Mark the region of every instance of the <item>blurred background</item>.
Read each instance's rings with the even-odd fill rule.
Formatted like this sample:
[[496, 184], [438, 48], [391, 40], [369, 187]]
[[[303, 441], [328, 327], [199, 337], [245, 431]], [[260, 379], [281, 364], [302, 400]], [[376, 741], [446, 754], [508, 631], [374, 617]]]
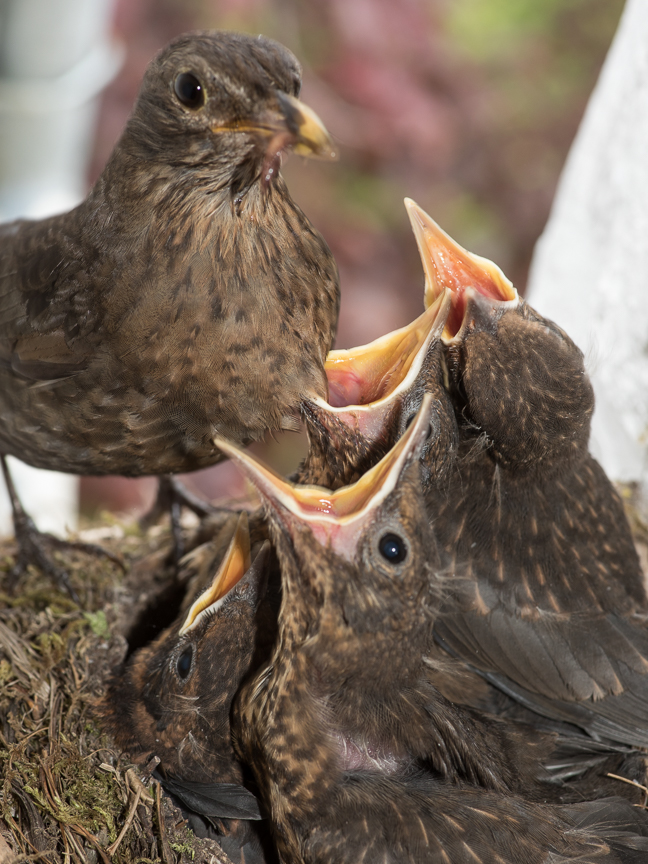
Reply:
[[[319, 163], [290, 157], [283, 166], [292, 194], [329, 243], [341, 270], [342, 302], [337, 348], [364, 343], [411, 320], [422, 311], [423, 274], [403, 204], [405, 195], [414, 198], [462, 245], [497, 262], [523, 293], [533, 247], [544, 226], [560, 171], [622, 12], [621, 0], [280, 0], [114, 0], [111, 28], [125, 50], [122, 68], [100, 98], [88, 183], [96, 180], [131, 110], [145, 67], [155, 52], [179, 32], [197, 28], [228, 28], [269, 35], [286, 44], [304, 66], [303, 98], [322, 118], [338, 144], [341, 156], [338, 163]], [[143, 511], [154, 497], [154, 479], [81, 478], [81, 507], [89, 515], [105, 509]], [[235, 470], [226, 464], [187, 477], [188, 484], [210, 499], [243, 493]], [[304, 437], [287, 433], [255, 449], [282, 472], [295, 468], [304, 452]]]

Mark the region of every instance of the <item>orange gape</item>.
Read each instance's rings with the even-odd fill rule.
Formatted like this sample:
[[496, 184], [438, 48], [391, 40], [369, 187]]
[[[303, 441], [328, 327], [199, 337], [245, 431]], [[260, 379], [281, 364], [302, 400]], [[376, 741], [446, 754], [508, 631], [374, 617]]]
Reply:
[[447, 319], [443, 336], [449, 339], [457, 335], [463, 323], [466, 304], [465, 291], [470, 288], [484, 296], [497, 301], [509, 301], [517, 299], [517, 293], [511, 282], [494, 263], [480, 256], [468, 252], [443, 231], [431, 217], [410, 199], [405, 200], [426, 274], [425, 305], [429, 308], [446, 288], [451, 290], [452, 306]]
[[404, 382], [417, 358], [421, 359], [422, 351], [438, 333], [447, 313], [447, 304], [442, 287], [426, 306], [426, 311], [408, 325], [383, 336], [368, 344], [349, 349], [329, 351], [325, 366], [329, 389], [329, 406], [336, 408], [351, 406], [367, 405], [387, 398]]

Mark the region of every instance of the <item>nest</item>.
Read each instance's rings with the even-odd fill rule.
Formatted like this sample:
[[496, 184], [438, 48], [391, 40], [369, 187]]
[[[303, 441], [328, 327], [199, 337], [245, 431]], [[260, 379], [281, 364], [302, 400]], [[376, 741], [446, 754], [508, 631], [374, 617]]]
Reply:
[[[81, 608], [52, 586], [48, 578], [34, 571], [22, 577], [15, 595], [0, 592], [0, 864], [17, 864], [22, 861], [69, 862], [80, 864], [102, 862], [225, 863], [229, 861], [215, 841], [198, 839], [146, 769], [133, 764], [102, 731], [94, 709], [109, 675], [124, 660], [130, 635], [136, 631], [141, 642], [170, 621], [158, 619], [161, 605], [177, 591], [174, 570], [165, 563], [170, 549], [168, 532], [155, 527], [145, 535], [115, 523], [95, 532], [91, 539], [124, 559], [126, 575], [108, 560], [72, 553], [56, 552], [56, 562], [66, 568], [82, 601]], [[13, 566], [14, 543], [8, 540], [0, 545], [0, 568], [6, 572]]]
[[[122, 663], [128, 646], [138, 647], [170, 623], [182, 599], [182, 588], [167, 561], [170, 549], [168, 530], [155, 527], [144, 535], [135, 527], [113, 522], [82, 538], [98, 542], [125, 561], [125, 574], [106, 559], [56, 552], [57, 563], [66, 568], [83, 603], [81, 608], [52, 586], [48, 578], [33, 570], [22, 578], [16, 595], [0, 593], [0, 864], [16, 864], [23, 861], [135, 864], [141, 862], [228, 864], [229, 860], [215, 841], [197, 838], [150, 774], [156, 762], [142, 768], [118, 750], [102, 730], [94, 709], [111, 672]], [[645, 572], [648, 564], [648, 518], [645, 505], [634, 487], [620, 488]], [[0, 570], [9, 571], [13, 563], [14, 543], [8, 540], [0, 545]], [[205, 524], [190, 535], [188, 547], [203, 541], [216, 529]]]

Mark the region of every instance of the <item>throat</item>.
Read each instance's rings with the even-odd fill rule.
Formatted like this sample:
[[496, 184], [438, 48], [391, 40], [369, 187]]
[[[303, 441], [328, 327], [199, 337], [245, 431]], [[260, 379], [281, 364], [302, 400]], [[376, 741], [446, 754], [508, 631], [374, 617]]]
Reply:
[[391, 775], [402, 771], [406, 760], [394, 751], [369, 741], [361, 741], [337, 731], [332, 737], [337, 751], [339, 767], [342, 772], [374, 772]]

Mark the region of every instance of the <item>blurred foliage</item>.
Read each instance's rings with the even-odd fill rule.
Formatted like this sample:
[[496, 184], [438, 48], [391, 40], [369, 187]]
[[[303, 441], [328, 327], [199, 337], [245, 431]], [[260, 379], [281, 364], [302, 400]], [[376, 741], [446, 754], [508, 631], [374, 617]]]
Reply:
[[495, 260], [523, 292], [533, 247], [546, 221], [559, 174], [622, 11], [621, 0], [293, 0], [118, 0], [116, 27], [129, 50], [123, 73], [106, 95], [93, 174], [97, 176], [132, 105], [144, 68], [154, 51], [179, 32], [192, 28], [233, 28], [273, 36], [293, 50], [304, 66], [303, 99], [318, 112], [341, 147], [339, 163], [318, 163], [290, 157], [284, 168], [292, 193], [329, 242], [340, 267], [343, 296], [337, 346], [359, 345], [409, 321], [421, 311], [423, 275], [402, 200], [411, 196], [465, 247]]

